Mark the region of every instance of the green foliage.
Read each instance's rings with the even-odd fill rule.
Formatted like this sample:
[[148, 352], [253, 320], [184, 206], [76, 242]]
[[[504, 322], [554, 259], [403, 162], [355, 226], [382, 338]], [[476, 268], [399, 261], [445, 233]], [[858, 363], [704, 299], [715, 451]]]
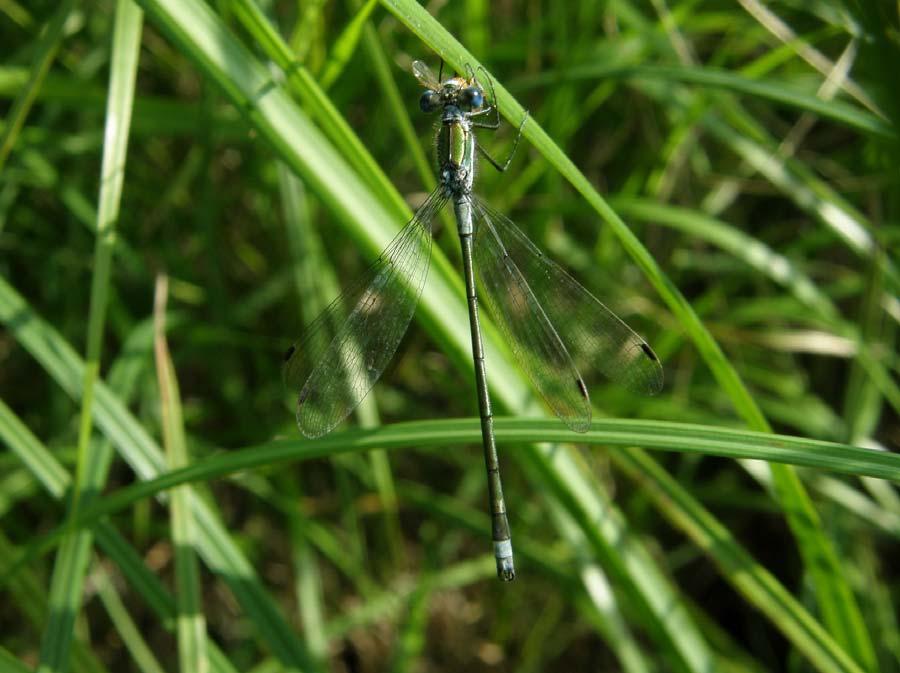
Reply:
[[[897, 540], [900, 536], [898, 355], [900, 214], [898, 14], [887, 2], [705, 2], [417, 3], [412, 0], [322, 2], [161, 0], [70, 2], [0, 0], [0, 168], [0, 437], [8, 451], [0, 456], [0, 669], [49, 671], [358, 670], [899, 671]], [[668, 383], [660, 396], [644, 400], [612, 386], [592, 390], [595, 428], [579, 437], [548, 416], [491, 323], [486, 324], [487, 368], [499, 419], [496, 427], [520, 575], [510, 586], [494, 579], [465, 303], [452, 218], [442, 219], [420, 308], [393, 364], [347, 426], [315, 442], [299, 437], [293, 422], [294, 395], [280, 384], [281, 353], [338, 291], [376, 256], [435, 183], [430, 150], [433, 120], [418, 114], [418, 86], [408, 69], [416, 58], [447, 71], [482, 65], [493, 79], [506, 128], [480, 141], [501, 157], [526, 109], [530, 112], [517, 158], [503, 176], [482, 165], [477, 190], [648, 339], [663, 361]], [[154, 290], [161, 276], [157, 323], [154, 335]]]

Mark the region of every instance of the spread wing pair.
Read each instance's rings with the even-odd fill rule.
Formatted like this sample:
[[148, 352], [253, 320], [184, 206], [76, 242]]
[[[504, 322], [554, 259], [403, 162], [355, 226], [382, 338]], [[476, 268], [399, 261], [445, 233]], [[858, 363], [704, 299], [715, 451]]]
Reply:
[[[541, 252], [513, 222], [472, 195], [476, 235], [473, 249], [481, 294], [521, 366], [550, 407], [570, 429], [583, 433], [590, 427], [591, 407], [584, 373], [596, 370], [636, 392], [653, 395], [662, 388], [662, 367], [647, 343], [560, 267]], [[352, 412], [374, 385], [393, 356], [409, 324], [425, 282], [430, 260], [433, 219], [448, 200], [438, 187], [359, 280], [330, 304], [286, 355], [283, 374], [287, 385], [298, 392], [297, 421], [302, 434], [314, 439], [329, 432]]]

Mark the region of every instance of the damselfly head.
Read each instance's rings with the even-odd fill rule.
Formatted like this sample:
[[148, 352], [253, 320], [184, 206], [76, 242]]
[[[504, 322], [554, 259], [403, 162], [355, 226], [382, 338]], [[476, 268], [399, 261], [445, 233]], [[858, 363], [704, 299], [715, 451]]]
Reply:
[[448, 107], [455, 107], [463, 111], [475, 111], [483, 108], [485, 101], [484, 90], [471, 66], [466, 66], [466, 76], [455, 75], [442, 81], [439, 76], [436, 77], [427, 65], [421, 61], [415, 61], [412, 68], [414, 76], [425, 88], [420, 98], [420, 107], [425, 112], [432, 112]]
[[445, 80], [439, 90], [427, 89], [423, 92], [420, 98], [420, 107], [425, 112], [432, 112], [448, 106], [454, 106], [466, 111], [479, 110], [484, 104], [484, 92], [474, 79], [468, 80], [458, 76]]

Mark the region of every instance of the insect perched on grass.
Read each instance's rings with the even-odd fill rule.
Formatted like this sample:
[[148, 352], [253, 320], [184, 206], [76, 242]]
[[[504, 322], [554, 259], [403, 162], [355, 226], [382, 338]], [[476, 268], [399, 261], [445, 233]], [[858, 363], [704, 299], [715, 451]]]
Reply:
[[662, 367], [647, 343], [554, 262], [546, 258], [511, 221], [472, 194], [477, 151], [499, 171], [504, 171], [515, 153], [527, 116], [522, 120], [510, 157], [501, 165], [476, 142], [474, 128], [498, 129], [500, 122], [492, 81], [480, 67], [492, 95], [489, 103], [474, 70], [467, 66], [467, 75], [441, 80], [420, 60], [413, 64], [414, 75], [425, 88], [419, 103], [424, 112], [441, 112], [441, 124], [436, 142], [440, 184], [359, 281], [334, 300], [285, 356], [285, 382], [298, 392], [297, 423], [307, 437], [326, 435], [360, 403], [386, 368], [408, 326], [426, 278], [430, 259], [433, 219], [447, 202], [452, 202], [461, 244], [492, 521], [492, 534], [499, 578], [511, 581], [515, 575], [510, 532], [502, 490], [478, 311], [476, 275], [495, 319], [520, 364], [553, 411], [572, 430], [585, 433], [591, 425], [591, 403], [582, 371], [597, 370], [635, 391], [652, 395], [662, 387]]

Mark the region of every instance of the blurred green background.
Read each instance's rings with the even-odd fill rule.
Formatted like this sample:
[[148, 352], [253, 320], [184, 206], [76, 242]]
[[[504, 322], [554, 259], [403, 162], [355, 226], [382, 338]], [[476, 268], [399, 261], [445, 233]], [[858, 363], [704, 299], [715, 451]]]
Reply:
[[[900, 423], [898, 157], [900, 26], [897, 4], [826, 0], [487, 2], [191, 0], [0, 2], [0, 462], [0, 670], [83, 671], [900, 671], [898, 544]], [[294, 396], [281, 385], [281, 355], [344, 284], [364, 269], [434, 187], [433, 118], [420, 114], [413, 59], [437, 69], [443, 57], [449, 69], [481, 64], [492, 74], [506, 125], [479, 138], [494, 156], [506, 156], [525, 108], [531, 116], [516, 157], [505, 175], [483, 165], [475, 189], [649, 341], [665, 366], [666, 388], [652, 399], [610, 385], [591, 389], [596, 429], [584, 437], [573, 435], [543, 409], [495, 329], [488, 325], [488, 371], [498, 415], [498, 439], [519, 575], [509, 586], [495, 580], [458, 241], [449, 211], [438, 221], [431, 270], [414, 322], [381, 381], [347, 425], [315, 443], [301, 438], [293, 421]], [[194, 471], [170, 482], [141, 483], [189, 463]]]

